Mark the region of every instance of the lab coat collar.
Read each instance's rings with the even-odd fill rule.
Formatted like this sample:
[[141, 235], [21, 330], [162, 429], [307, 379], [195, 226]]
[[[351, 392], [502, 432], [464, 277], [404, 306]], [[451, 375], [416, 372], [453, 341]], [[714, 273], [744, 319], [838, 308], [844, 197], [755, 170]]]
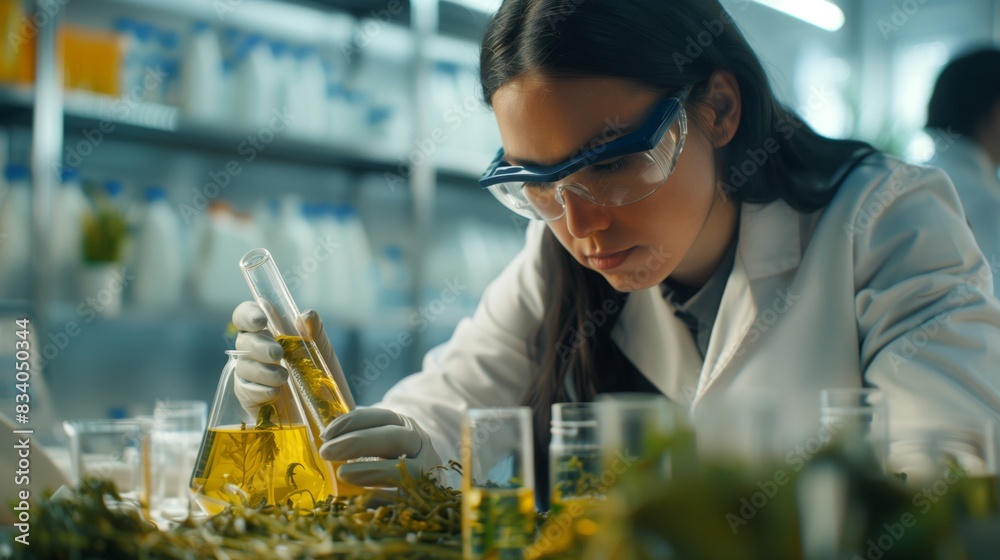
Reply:
[[[635, 292], [630, 295], [612, 332], [612, 338], [626, 356], [657, 388], [674, 401], [693, 406], [739, 354], [740, 346], [756, 319], [759, 299], [768, 296], [763, 285], [766, 279], [798, 267], [801, 259], [800, 224], [801, 215], [781, 200], [766, 204], [743, 204], [736, 258], [726, 286], [704, 362], [689, 331], [664, 299], [658, 286]], [[651, 340], [651, 333], [656, 333], [663, 339]]]

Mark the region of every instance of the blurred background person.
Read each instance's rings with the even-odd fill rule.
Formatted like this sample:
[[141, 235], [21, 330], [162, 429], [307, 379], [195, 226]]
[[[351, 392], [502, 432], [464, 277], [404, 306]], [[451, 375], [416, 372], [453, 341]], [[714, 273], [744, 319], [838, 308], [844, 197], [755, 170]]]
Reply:
[[[927, 127], [949, 135], [960, 135], [952, 144], [943, 144], [929, 163], [943, 169], [951, 176], [963, 204], [969, 224], [982, 251], [993, 268], [994, 278], [998, 272], [994, 264], [1000, 259], [1000, 180], [997, 175], [1000, 164], [1000, 49], [984, 48], [959, 56], [947, 64], [937, 79], [928, 107]], [[994, 293], [1000, 297], [1000, 284], [994, 282]]]

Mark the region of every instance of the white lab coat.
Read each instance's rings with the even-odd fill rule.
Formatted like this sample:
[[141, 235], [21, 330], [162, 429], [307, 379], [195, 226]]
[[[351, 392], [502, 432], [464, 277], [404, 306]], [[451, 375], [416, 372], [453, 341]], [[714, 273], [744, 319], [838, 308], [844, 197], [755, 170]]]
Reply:
[[[829, 387], [860, 387], [864, 381], [884, 390], [888, 397], [892, 430], [928, 424], [946, 427], [974, 424], [976, 414], [1000, 412], [1000, 303], [984, 294], [992, 290], [992, 275], [969, 230], [953, 186], [940, 170], [907, 165], [882, 153], [869, 156], [849, 176], [825, 211], [800, 214], [783, 202], [743, 205], [737, 253], [703, 362], [688, 328], [675, 317], [657, 287], [631, 293], [611, 334], [614, 341], [637, 368], [666, 395], [696, 411], [726, 398], [766, 392], [781, 399], [777, 413], [785, 442], [804, 441], [819, 432], [819, 390]], [[377, 404], [410, 416], [426, 429], [443, 460], [459, 459], [460, 424], [465, 408], [515, 406], [532, 384], [526, 341], [546, 310], [541, 294], [540, 243], [543, 224], [529, 226], [525, 248], [487, 289], [474, 316], [459, 323], [450, 341], [427, 355], [421, 372], [403, 379]]]
[[[1000, 180], [997, 176], [997, 169], [986, 152], [974, 141], [964, 138], [958, 138], [953, 144], [942, 147], [928, 164], [945, 170], [954, 183], [965, 212], [969, 224], [979, 246], [988, 259], [1000, 258]], [[1000, 298], [1000, 281], [994, 284], [994, 293]]]

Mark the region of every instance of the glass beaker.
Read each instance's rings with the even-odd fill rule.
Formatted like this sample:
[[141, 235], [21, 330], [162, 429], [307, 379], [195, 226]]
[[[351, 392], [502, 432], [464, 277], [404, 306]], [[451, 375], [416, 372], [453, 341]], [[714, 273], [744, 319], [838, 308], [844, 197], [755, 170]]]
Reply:
[[663, 395], [640, 393], [612, 393], [598, 395], [596, 399], [600, 441], [605, 463], [610, 464], [617, 460], [634, 461], [656, 447], [657, 442], [666, 437], [677, 428], [679, 414], [675, 406]]
[[[293, 393], [301, 405], [312, 441], [318, 447], [320, 442], [319, 433], [333, 420], [356, 407], [338, 359], [334, 353], [332, 363], [328, 364], [300, 318], [301, 314], [288, 289], [272, 256], [266, 249], [258, 248], [247, 252], [240, 261], [240, 267], [256, 302], [262, 309], [267, 319], [269, 329], [284, 351], [283, 363], [287, 370], [294, 389]], [[361, 489], [339, 481], [335, 479], [335, 495], [345, 495], [361, 493]], [[342, 462], [330, 462], [331, 469], [334, 474]]]
[[821, 391], [820, 423], [844, 448], [846, 452], [857, 460], [868, 463], [884, 472], [886, 472], [889, 442], [887, 401], [883, 392], [877, 389], [867, 388], [828, 388]]
[[154, 408], [151, 451], [153, 466], [153, 478], [152, 507], [166, 514], [184, 515], [190, 511], [190, 495], [188, 489], [189, 477], [193, 469], [207, 423], [208, 403], [202, 401], [180, 400], [157, 400]]
[[562, 510], [568, 500], [581, 499], [589, 500], [603, 497], [605, 489], [600, 481], [603, 470], [603, 463], [598, 434], [598, 427], [595, 402], [577, 402], [575, 403], [556, 403], [552, 405], [552, 411], [550, 432], [551, 436], [549, 448], [550, 502], [551, 512]]
[[282, 386], [277, 399], [260, 407], [254, 417], [242, 407], [234, 392], [235, 371], [238, 360], [250, 352], [230, 350], [226, 352], [229, 358], [221, 376], [206, 429], [190, 480], [190, 487], [194, 501], [209, 515], [219, 513], [228, 505], [259, 505], [263, 499], [269, 504], [284, 503], [290, 499], [294, 507], [309, 508], [334, 493], [334, 479], [328, 463], [322, 460], [305, 423], [300, 408], [287, 384]]
[[463, 422], [462, 433], [463, 493], [462, 497], [463, 557], [467, 559], [494, 558], [522, 558], [524, 548], [532, 542], [535, 529], [535, 497], [533, 443], [530, 407], [514, 407], [513, 408], [469, 409]]
[[136, 502], [147, 515], [151, 501], [152, 482], [151, 477], [150, 438], [151, 423], [137, 418], [69, 421], [63, 423], [69, 439], [72, 481], [77, 486], [87, 477], [96, 477], [113, 481], [123, 500]]

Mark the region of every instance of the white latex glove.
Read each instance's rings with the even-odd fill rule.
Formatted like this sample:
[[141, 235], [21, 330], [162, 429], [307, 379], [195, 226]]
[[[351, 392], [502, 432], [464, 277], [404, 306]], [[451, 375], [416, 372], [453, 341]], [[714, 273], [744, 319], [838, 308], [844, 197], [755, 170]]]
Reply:
[[381, 458], [343, 464], [338, 468], [337, 473], [342, 480], [354, 485], [372, 487], [396, 487], [402, 478], [397, 466], [402, 458], [407, 471], [416, 478], [424, 471], [440, 465], [441, 461], [425, 431], [411, 418], [383, 408], [361, 408], [343, 415], [331, 422], [321, 433], [321, 437], [325, 442], [320, 449], [321, 456], [328, 461], [347, 461], [365, 458]]
[[[278, 397], [280, 388], [288, 379], [288, 371], [280, 364], [284, 351], [267, 329], [267, 317], [254, 301], [245, 301], [234, 310], [232, 320], [239, 332], [236, 341], [236, 350], [250, 351], [249, 355], [239, 359], [235, 372], [237, 377], [234, 391], [243, 408], [254, 417], [261, 405], [274, 401]], [[306, 310], [300, 316], [301, 326], [316, 343], [325, 361], [334, 369], [336, 361], [332, 347], [317, 312], [313, 310]], [[335, 379], [351, 409], [356, 404], [341, 371], [339, 378]], [[333, 371], [335, 378], [339, 372]]]

